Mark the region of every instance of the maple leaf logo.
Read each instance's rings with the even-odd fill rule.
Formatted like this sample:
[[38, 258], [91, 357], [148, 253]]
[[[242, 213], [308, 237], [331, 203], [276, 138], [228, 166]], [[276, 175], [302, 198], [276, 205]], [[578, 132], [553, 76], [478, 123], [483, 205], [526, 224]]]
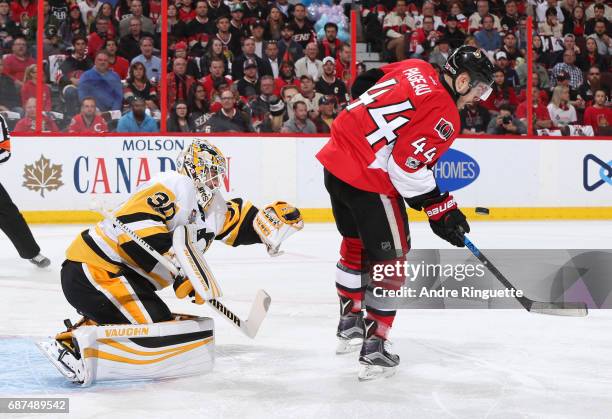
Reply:
[[62, 165], [55, 165], [51, 164], [50, 160], [41, 155], [40, 159], [34, 162], [33, 164], [24, 166], [24, 172], [23, 176], [25, 180], [22, 185], [28, 189], [36, 192], [40, 191], [40, 195], [44, 198], [44, 194], [45, 190], [50, 191], [58, 189], [65, 184], [61, 181], [62, 173]]

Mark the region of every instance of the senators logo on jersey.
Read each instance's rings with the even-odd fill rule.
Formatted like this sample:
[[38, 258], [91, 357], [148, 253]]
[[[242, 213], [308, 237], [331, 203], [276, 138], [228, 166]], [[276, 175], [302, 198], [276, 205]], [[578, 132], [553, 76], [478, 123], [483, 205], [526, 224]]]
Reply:
[[441, 118], [438, 122], [435, 128], [436, 133], [437, 132], [441, 139], [445, 141], [449, 139], [454, 133], [454, 129], [453, 124], [443, 118]]

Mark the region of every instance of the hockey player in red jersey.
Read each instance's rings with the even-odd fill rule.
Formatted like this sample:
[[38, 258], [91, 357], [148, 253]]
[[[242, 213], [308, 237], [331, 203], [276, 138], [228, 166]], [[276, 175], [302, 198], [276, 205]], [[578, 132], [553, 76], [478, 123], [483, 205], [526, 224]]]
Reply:
[[[431, 168], [452, 143], [461, 129], [457, 103], [486, 99], [491, 91], [493, 66], [482, 50], [462, 45], [450, 55], [440, 76], [426, 61], [409, 59], [365, 72], [356, 79], [351, 92], [355, 98], [334, 122], [330, 140], [316, 156], [324, 167], [325, 186], [329, 193], [336, 225], [343, 238], [336, 273], [336, 285], [341, 307], [341, 315], [337, 335], [340, 340], [337, 353], [345, 353], [361, 347], [359, 378], [363, 380], [393, 374], [400, 357], [387, 351], [387, 339], [396, 311], [362, 305], [369, 280], [368, 267], [377, 264], [394, 264], [405, 257], [410, 248], [410, 238], [404, 199], [412, 209], [425, 210], [434, 233], [456, 246], [463, 246], [463, 232], [469, 232], [469, 226], [452, 195], [439, 190]], [[380, 285], [391, 289], [400, 286], [404, 279], [390, 275]]]

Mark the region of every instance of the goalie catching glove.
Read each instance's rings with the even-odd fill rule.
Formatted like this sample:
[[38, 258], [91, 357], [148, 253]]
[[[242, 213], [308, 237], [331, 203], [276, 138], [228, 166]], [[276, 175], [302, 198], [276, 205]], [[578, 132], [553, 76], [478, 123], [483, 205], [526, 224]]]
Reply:
[[302, 229], [304, 224], [300, 211], [295, 207], [283, 201], [277, 201], [260, 209], [253, 221], [253, 227], [255, 231], [259, 236], [263, 244], [265, 245], [270, 256], [278, 256], [283, 253], [279, 249], [283, 241], [296, 232]]

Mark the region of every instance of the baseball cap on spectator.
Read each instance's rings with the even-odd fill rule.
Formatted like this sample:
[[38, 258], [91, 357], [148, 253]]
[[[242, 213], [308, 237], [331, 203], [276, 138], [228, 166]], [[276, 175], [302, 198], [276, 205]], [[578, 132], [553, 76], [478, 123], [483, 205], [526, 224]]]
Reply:
[[244, 9], [241, 3], [234, 3], [233, 5], [232, 3], [230, 10], [232, 13], [235, 12], [244, 12]]
[[252, 28], [261, 27], [261, 28], [265, 28], [265, 22], [262, 20], [258, 19], [257, 21], [256, 19], [252, 26]]
[[571, 40], [575, 40], [576, 38], [574, 34], [568, 33], [564, 36], [564, 40], [571, 39]]
[[494, 58], [496, 59], [494, 60], [507, 59], [507, 54], [503, 51], [499, 51], [497, 53], [496, 51]]
[[329, 62], [333, 62], [331, 63], [335, 64], [335, 59], [333, 57], [329, 56], [328, 56], [324, 58], [323, 57], [322, 64], [324, 65]]
[[177, 42], [174, 46], [174, 50], [187, 50], [187, 43], [183, 41], [179, 41], [181, 42]]
[[335, 105], [335, 99], [330, 98], [326, 96], [322, 96], [319, 100], [319, 105], [324, 105], [331, 104]]
[[563, 70], [559, 72], [557, 76], [557, 80], [560, 81], [568, 80], [570, 77], [568, 72]]
[[272, 116], [278, 116], [283, 115], [283, 114], [285, 110], [285, 104], [280, 98], [276, 96], [272, 96], [269, 103], [270, 107], [270, 112]]
[[250, 58], [244, 61], [243, 68], [245, 71], [246, 69], [254, 67], [257, 68], [257, 64], [255, 60], [251, 58]]
[[307, 79], [313, 82], [314, 82], [314, 81], [313, 77], [307, 74], [305, 74], [300, 77], [300, 81], [304, 81], [302, 80]]

